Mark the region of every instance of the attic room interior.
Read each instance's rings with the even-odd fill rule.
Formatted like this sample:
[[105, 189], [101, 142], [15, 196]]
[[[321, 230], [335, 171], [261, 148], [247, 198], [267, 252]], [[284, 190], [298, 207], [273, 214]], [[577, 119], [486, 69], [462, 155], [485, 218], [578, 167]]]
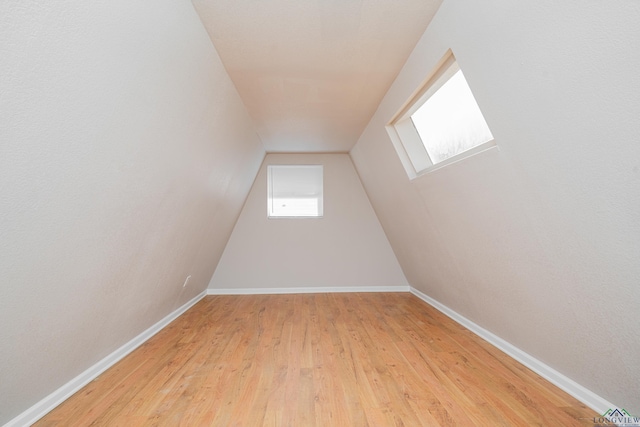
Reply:
[[[640, 426], [640, 285], [640, 1], [562, 1], [521, 2], [450, 0], [137, 0], [38, 2], [0, 1], [0, 426], [171, 425], [371, 425], [603, 425], [618, 416]], [[457, 82], [483, 130], [472, 144], [440, 156], [430, 142], [441, 125], [451, 131], [465, 130], [448, 119], [465, 109], [457, 99], [450, 109], [439, 103]]]

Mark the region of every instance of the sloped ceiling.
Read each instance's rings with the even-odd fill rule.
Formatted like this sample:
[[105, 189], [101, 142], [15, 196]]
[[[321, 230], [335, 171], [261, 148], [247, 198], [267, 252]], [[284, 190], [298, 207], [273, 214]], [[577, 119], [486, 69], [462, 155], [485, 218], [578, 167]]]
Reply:
[[228, 72], [254, 121], [266, 150], [270, 152], [347, 152], [352, 148], [392, 82], [440, 5], [440, 0], [192, 0]]

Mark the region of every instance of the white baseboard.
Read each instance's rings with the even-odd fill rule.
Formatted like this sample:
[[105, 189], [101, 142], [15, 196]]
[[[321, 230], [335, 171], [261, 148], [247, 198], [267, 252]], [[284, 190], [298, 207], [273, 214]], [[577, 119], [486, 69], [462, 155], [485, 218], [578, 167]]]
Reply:
[[601, 415], [610, 408], [615, 408], [616, 406], [532, 356], [485, 329], [446, 306], [416, 289], [412, 287], [409, 291], [450, 318], [468, 329], [480, 337], [561, 389], [574, 397]]
[[186, 311], [206, 295], [204, 291], [128, 342], [70, 381], [19, 415], [3, 426], [6, 427], [19, 427], [30, 426], [102, 373], [134, 350]]
[[215, 289], [211, 288], [207, 289], [207, 295], [255, 295], [278, 294], [291, 294], [314, 293], [335, 293], [358, 292], [410, 292], [410, 286], [375, 286], [373, 287], [310, 287], [288, 288], [250, 288], [228, 289]]

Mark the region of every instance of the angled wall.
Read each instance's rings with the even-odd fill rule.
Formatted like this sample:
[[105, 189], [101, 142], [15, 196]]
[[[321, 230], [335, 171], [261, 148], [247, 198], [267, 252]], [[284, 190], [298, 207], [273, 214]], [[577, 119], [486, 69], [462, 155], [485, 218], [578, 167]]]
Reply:
[[[404, 276], [365, 193], [348, 154], [267, 154], [209, 287], [210, 292], [228, 292], [288, 290], [304, 291], [313, 288], [332, 288], [336, 290], [408, 286]], [[266, 167], [270, 164], [322, 164], [324, 169], [324, 218], [282, 219], [267, 219], [267, 184]]]
[[[640, 147], [638, 136], [640, 132], [640, 3], [628, 0], [617, 2], [522, 2], [446, 0], [387, 94], [351, 154], [372, 203], [411, 285], [499, 336], [611, 402], [639, 415], [640, 411], [640, 318], [637, 314], [640, 291]], [[409, 181], [384, 127], [447, 51], [452, 49], [492, 130], [498, 147]]]
[[0, 223], [0, 425], [4, 424], [188, 301], [205, 290], [265, 153], [241, 102], [189, 1], [158, 0], [133, 2], [118, 0], [105, 2], [66, 1], [58, 2], [0, 2]]

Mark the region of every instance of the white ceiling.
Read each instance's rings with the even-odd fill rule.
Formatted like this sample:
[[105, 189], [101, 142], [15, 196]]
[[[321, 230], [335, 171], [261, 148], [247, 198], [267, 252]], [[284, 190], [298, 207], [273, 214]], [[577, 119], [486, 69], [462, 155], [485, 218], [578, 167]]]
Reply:
[[253, 119], [266, 150], [270, 152], [346, 152], [352, 148], [392, 82], [443, 0], [192, 0], [228, 72]]

